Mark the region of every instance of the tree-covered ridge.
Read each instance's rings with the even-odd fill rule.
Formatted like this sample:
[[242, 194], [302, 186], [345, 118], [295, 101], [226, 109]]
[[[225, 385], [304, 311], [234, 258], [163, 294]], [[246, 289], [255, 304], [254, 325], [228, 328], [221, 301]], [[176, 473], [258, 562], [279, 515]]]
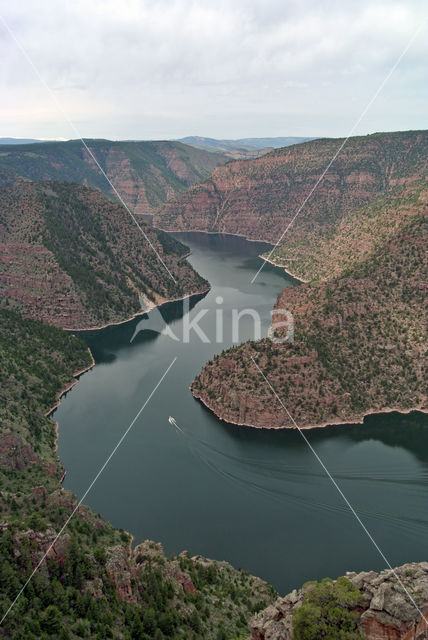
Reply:
[[[194, 148], [179, 142], [165, 141], [114, 141], [94, 139], [86, 139], [86, 144], [101, 167], [130, 208], [136, 213], [149, 214], [175, 194], [207, 177], [215, 167], [227, 160], [226, 156]], [[34, 181], [50, 180], [72, 182], [96, 188], [111, 196], [115, 194], [94, 160], [79, 139], [66, 142], [48, 142], [17, 145], [2, 145], [0, 151], [0, 186], [10, 184], [10, 175]]]
[[89, 366], [93, 360], [83, 342], [55, 327], [25, 319], [15, 312], [2, 309], [0, 313], [0, 405], [1, 437], [0, 470], [2, 490], [16, 493], [18, 489], [27, 492], [41, 480], [48, 481], [51, 488], [56, 488], [62, 469], [52, 452], [55, 445], [55, 435], [54, 424], [45, 415], [56, 403], [56, 394], [73, 379], [71, 374]]
[[212, 561], [199, 557], [192, 559], [185, 553], [175, 558], [166, 558], [159, 544], [145, 541], [131, 551], [129, 534], [115, 528], [84, 506], [80, 506], [60, 538], [49, 548], [68, 517], [77, 505], [76, 497], [60, 487], [62, 468], [55, 451], [55, 424], [44, 414], [55, 404], [58, 392], [73, 379], [71, 373], [91, 364], [91, 357], [83, 342], [60, 329], [22, 317], [12, 311], [0, 310], [0, 483], [0, 570], [1, 616], [5, 613], [46, 551], [48, 555], [0, 628], [0, 637], [27, 640], [43, 638], [75, 639], [79, 638], [152, 639], [238, 638], [244, 635], [251, 615], [271, 602], [275, 593], [266, 583], [223, 562]]
[[[422, 210], [411, 221], [373, 255], [338, 277], [326, 283], [316, 282], [284, 290], [277, 300], [276, 310], [290, 310], [294, 317], [294, 343], [275, 344], [267, 339], [242, 345], [224, 353], [208, 363], [192, 384], [192, 392], [217, 414], [228, 421], [262, 427], [294, 427], [292, 422], [275, 399], [253, 362], [254, 358], [299, 426], [309, 426], [358, 421], [370, 411], [426, 409], [426, 291], [427, 287], [426, 252], [426, 212]], [[279, 311], [274, 321], [287, 321], [287, 317]]]
[[337, 276], [375, 253], [387, 240], [392, 239], [397, 232], [408, 224], [428, 203], [428, 183], [424, 178], [402, 186], [395, 187], [363, 208], [353, 211], [338, 221], [331, 231], [321, 234], [315, 232], [307, 234], [304, 239], [294, 239], [292, 231], [285, 245], [277, 248], [270, 256], [270, 260], [292, 272], [295, 276], [305, 281], [314, 280], [327, 280]]
[[[75, 184], [50, 182], [34, 183], [18, 182], [14, 186], [0, 189], [0, 227], [3, 255], [0, 265], [0, 286], [2, 306], [19, 309], [26, 315], [68, 328], [86, 328], [124, 320], [141, 310], [138, 294], [144, 294], [153, 304], [206, 290], [209, 284], [196, 273], [185, 259], [188, 249], [170, 236], [141, 221], [142, 234], [123, 206], [112, 202], [99, 192]], [[161, 261], [162, 260], [175, 278], [175, 282]]]

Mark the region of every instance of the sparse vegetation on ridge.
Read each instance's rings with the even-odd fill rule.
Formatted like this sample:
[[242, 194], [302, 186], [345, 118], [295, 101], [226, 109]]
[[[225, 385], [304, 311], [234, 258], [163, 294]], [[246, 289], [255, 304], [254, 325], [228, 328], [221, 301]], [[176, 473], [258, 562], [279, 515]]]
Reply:
[[158, 227], [169, 230], [197, 230], [238, 234], [248, 238], [276, 243], [305, 201], [304, 207], [293, 223], [291, 231], [282, 238], [278, 258], [281, 265], [289, 257], [288, 269], [294, 274], [293, 259], [310, 260], [320, 240], [324, 243], [349, 214], [398, 188], [402, 188], [427, 176], [428, 131], [404, 131], [350, 137], [316, 190], [312, 191], [323, 172], [342, 144], [343, 139], [320, 139], [276, 150], [258, 159], [245, 161], [234, 161], [216, 168], [203, 183], [197, 184], [164, 205], [155, 213], [154, 222]]
[[359, 421], [371, 411], [425, 409], [427, 400], [425, 395], [426, 331], [424, 307], [426, 286], [426, 218], [424, 209], [418, 206], [412, 220], [373, 255], [329, 282], [316, 282], [284, 290], [278, 299], [276, 309], [288, 309], [294, 316], [294, 344], [273, 344], [269, 339], [247, 343], [227, 351], [208, 363], [192, 384], [192, 392], [223, 419], [235, 423], [268, 428], [294, 427], [251, 361], [253, 356], [300, 427]]

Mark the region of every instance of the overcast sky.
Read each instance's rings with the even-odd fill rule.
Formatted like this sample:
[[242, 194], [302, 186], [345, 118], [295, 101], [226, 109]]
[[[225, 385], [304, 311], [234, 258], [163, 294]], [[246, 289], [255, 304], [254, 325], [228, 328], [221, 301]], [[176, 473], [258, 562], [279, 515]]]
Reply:
[[[428, 29], [426, 0], [171, 0], [29, 0], [15, 2], [0, 0], [1, 14], [81, 134], [88, 137], [158, 139], [197, 135], [225, 138], [298, 135], [317, 136], [346, 136], [420, 24], [422, 29], [383, 90], [357, 128], [356, 133], [427, 128], [428, 98]], [[56, 138], [77, 137], [5, 28], [0, 21], [1, 72], [1, 136]]]

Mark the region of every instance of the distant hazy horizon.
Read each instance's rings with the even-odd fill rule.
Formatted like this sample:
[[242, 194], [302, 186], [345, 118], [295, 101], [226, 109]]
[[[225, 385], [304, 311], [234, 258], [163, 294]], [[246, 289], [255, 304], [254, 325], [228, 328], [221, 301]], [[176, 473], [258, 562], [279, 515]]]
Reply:
[[[216, 137], [198, 134], [187, 134], [179, 137], [171, 138], [139, 138], [135, 137], [121, 138], [116, 138], [105, 136], [84, 135], [84, 139], [105, 139], [113, 142], [126, 141], [152, 142], [157, 141], [180, 141], [184, 143], [183, 138], [194, 138], [192, 137], [212, 139], [219, 141], [237, 141], [245, 139], [286, 138], [306, 138], [311, 139], [334, 138], [345, 138], [347, 134], [343, 133], [342, 135], [336, 135], [332, 136], [326, 135], [318, 135], [308, 136], [302, 135], [298, 136], [293, 134], [268, 136], [266, 135], [253, 135], [229, 138], [223, 137]], [[28, 143], [47, 142], [66, 142], [78, 139], [77, 137], [63, 138], [59, 137], [55, 138], [34, 138], [26, 136], [18, 136], [6, 135], [0, 137], [0, 144], [7, 144], [4, 140], [23, 141], [22, 144]], [[358, 136], [371, 135], [377, 133], [392, 133], [400, 130], [380, 130], [378, 131], [368, 131], [364, 133], [353, 134], [353, 136]], [[399, 131], [418, 130], [416, 129], [403, 129]], [[420, 130], [426, 130], [428, 127], [421, 127]]]
[[428, 41], [427, 10], [425, 0], [369, 0], [285, 2], [278, 0], [236, 0], [233, 4], [225, 0], [124, 0], [120, 4], [112, 0], [68, 3], [28, 1], [24, 3], [10, 3], [0, 0], [0, 53], [7, 64], [2, 65], [0, 80], [2, 87], [1, 123], [8, 136], [46, 139], [88, 137], [113, 139], [167, 140], [197, 135], [220, 139], [287, 136], [310, 137], [343, 137], [350, 133], [361, 135], [377, 132], [426, 128], [428, 95]]

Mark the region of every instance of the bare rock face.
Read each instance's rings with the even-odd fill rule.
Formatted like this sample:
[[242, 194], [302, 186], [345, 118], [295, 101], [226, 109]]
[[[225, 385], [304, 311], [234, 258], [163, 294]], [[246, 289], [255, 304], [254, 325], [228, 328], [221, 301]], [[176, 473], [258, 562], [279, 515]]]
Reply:
[[128, 601], [135, 600], [132, 590], [128, 548], [118, 545], [109, 549], [108, 549], [106, 565], [106, 570], [115, 587], [117, 595], [122, 599]]
[[25, 468], [30, 464], [34, 464], [38, 462], [38, 458], [36, 454], [29, 445], [25, 444], [16, 434], [8, 433], [3, 436], [0, 440], [0, 468], [7, 470], [21, 470]]
[[14, 538], [14, 557], [19, 558], [23, 551], [23, 545], [29, 548], [30, 556], [33, 567], [37, 566], [41, 563], [39, 569], [41, 572], [46, 574], [46, 566], [43, 561], [45, 557], [48, 559], [52, 558], [62, 565], [65, 561], [67, 550], [70, 540], [70, 534], [64, 533], [57, 539], [57, 532], [52, 528], [47, 528], [46, 531], [37, 531], [30, 529], [24, 532], [17, 533]]
[[[393, 571], [387, 570], [377, 573], [373, 571], [357, 573], [347, 573], [346, 577], [361, 591], [361, 603], [355, 610], [359, 613], [358, 628], [364, 640], [422, 640], [428, 637], [428, 562], [405, 564]], [[293, 640], [293, 610], [301, 605], [304, 595], [311, 586], [307, 586], [300, 590], [295, 590], [282, 598], [278, 598], [275, 603], [253, 617], [250, 622], [251, 640]]]
[[[321, 139], [280, 149], [253, 160], [237, 160], [216, 168], [208, 179], [192, 187], [175, 199], [168, 201], [155, 213], [154, 222], [159, 228], [170, 230], [197, 230], [239, 234], [251, 239], [276, 242], [308, 195], [317, 186], [305, 204], [305, 215], [299, 216], [293, 226], [293, 239], [311, 235], [316, 230], [326, 232], [343, 215], [368, 203], [386, 189], [407, 182], [410, 177], [421, 178], [426, 170], [427, 132], [397, 132], [350, 138], [323, 179], [318, 183], [326, 167], [344, 141], [336, 139]], [[284, 242], [290, 244], [288, 234]]]

